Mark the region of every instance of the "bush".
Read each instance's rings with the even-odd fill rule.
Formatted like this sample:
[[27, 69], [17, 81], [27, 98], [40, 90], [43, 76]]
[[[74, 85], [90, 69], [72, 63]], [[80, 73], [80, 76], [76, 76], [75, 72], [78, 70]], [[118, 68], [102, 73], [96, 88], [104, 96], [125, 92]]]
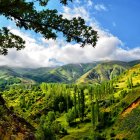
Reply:
[[54, 111], [49, 111], [47, 116], [47, 120], [51, 122], [53, 122], [55, 119], [55, 115]]
[[66, 113], [66, 121], [67, 121], [69, 125], [73, 122], [76, 116], [75, 113], [74, 108], [70, 109], [69, 109], [68, 113]]

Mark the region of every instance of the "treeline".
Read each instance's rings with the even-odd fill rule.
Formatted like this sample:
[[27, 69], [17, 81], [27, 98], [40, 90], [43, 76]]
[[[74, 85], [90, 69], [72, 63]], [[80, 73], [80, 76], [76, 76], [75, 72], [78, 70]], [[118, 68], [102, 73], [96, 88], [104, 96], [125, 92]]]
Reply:
[[4, 90], [6, 88], [10, 85], [17, 84], [21, 83], [21, 80], [17, 78], [12, 78], [12, 77], [8, 79], [1, 78], [0, 81], [0, 90]]

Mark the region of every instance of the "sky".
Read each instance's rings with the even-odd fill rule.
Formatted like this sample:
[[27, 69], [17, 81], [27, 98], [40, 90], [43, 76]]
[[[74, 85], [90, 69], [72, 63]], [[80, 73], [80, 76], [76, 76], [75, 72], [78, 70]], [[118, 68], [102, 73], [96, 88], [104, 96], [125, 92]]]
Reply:
[[[99, 38], [96, 46], [94, 49], [92, 46], [88, 45], [83, 48], [81, 48], [79, 44], [67, 43], [64, 38], [60, 35], [56, 40], [48, 39], [50, 40], [45, 40], [41, 35], [37, 34], [32, 31], [26, 31], [22, 29], [17, 28], [15, 24], [4, 17], [0, 15], [0, 28], [3, 26], [8, 26], [12, 33], [19, 35], [26, 41], [26, 46], [24, 50], [18, 51], [14, 49], [10, 49], [7, 56], [0, 56], [0, 65], [6, 65], [24, 67], [48, 67], [58, 65], [62, 65], [72, 63], [86, 63], [103, 60], [114, 60], [129, 61], [133, 60], [140, 59], [140, 26], [139, 28], [140, 22], [139, 14], [140, 12], [140, 0], [79, 0], [74, 0], [73, 3], [70, 3], [66, 6], [61, 5], [58, 0], [50, 0], [46, 8], [53, 9], [57, 9], [60, 14], [63, 14], [64, 17], [69, 19], [80, 16], [85, 19], [87, 25], [92, 26], [98, 33]], [[41, 11], [41, 9], [37, 4], [36, 8]]]

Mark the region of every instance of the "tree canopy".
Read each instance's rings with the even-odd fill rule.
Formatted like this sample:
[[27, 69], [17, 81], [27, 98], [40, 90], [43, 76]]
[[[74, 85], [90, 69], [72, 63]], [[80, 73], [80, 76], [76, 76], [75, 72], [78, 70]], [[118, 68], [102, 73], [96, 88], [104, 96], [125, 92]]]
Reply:
[[[5, 17], [8, 19], [6, 20], [11, 20], [15, 22], [17, 27], [22, 28], [26, 30], [32, 30], [43, 35], [44, 38], [48, 39], [53, 38], [51, 39], [56, 39], [57, 37], [57, 32], [61, 32], [66, 39], [67, 43], [68, 42], [74, 41], [81, 44], [81, 47], [83, 47], [87, 44], [89, 44], [95, 47], [97, 40], [98, 36], [97, 35], [97, 31], [93, 30], [92, 27], [86, 25], [84, 20], [80, 17], [69, 20], [63, 17], [63, 15], [58, 13], [57, 9], [51, 10], [44, 7], [48, 4], [49, 0], [0, 0], [0, 15]], [[0, 29], [0, 54], [5, 55], [8, 53], [8, 49], [11, 48], [15, 48], [19, 50], [25, 47], [25, 41], [19, 36], [15, 35], [12, 33], [10, 31], [7, 27], [4, 27]], [[71, 1], [73, 0], [60, 0], [60, 4], [67, 5], [69, 1], [73, 2]], [[35, 5], [35, 3], [39, 3], [40, 7], [41, 6], [46, 8], [42, 8], [42, 10], [38, 11]]]

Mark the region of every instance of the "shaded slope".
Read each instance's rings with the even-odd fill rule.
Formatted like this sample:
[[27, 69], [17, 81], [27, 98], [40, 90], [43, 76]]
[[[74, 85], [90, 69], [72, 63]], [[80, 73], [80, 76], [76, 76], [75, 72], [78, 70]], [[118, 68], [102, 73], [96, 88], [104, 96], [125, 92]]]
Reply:
[[34, 132], [35, 129], [27, 122], [22, 118], [19, 117], [6, 107], [5, 102], [5, 101], [0, 95], [0, 140], [7, 140], [18, 139], [16, 140], [27, 139], [33, 140], [35, 139]]
[[15, 77], [17, 76], [20, 77], [22, 76], [20, 75], [11, 69], [10, 67], [6, 66], [0, 66], [0, 78], [8, 78], [12, 76]]
[[140, 64], [140, 60], [135, 60], [128, 62], [128, 63], [130, 67], [134, 66], [138, 64]]
[[0, 89], [2, 90], [7, 86], [11, 85], [24, 84], [33, 84], [36, 83], [32, 80], [22, 76], [21, 74], [16, 72], [11, 68], [7, 66], [0, 66]]

